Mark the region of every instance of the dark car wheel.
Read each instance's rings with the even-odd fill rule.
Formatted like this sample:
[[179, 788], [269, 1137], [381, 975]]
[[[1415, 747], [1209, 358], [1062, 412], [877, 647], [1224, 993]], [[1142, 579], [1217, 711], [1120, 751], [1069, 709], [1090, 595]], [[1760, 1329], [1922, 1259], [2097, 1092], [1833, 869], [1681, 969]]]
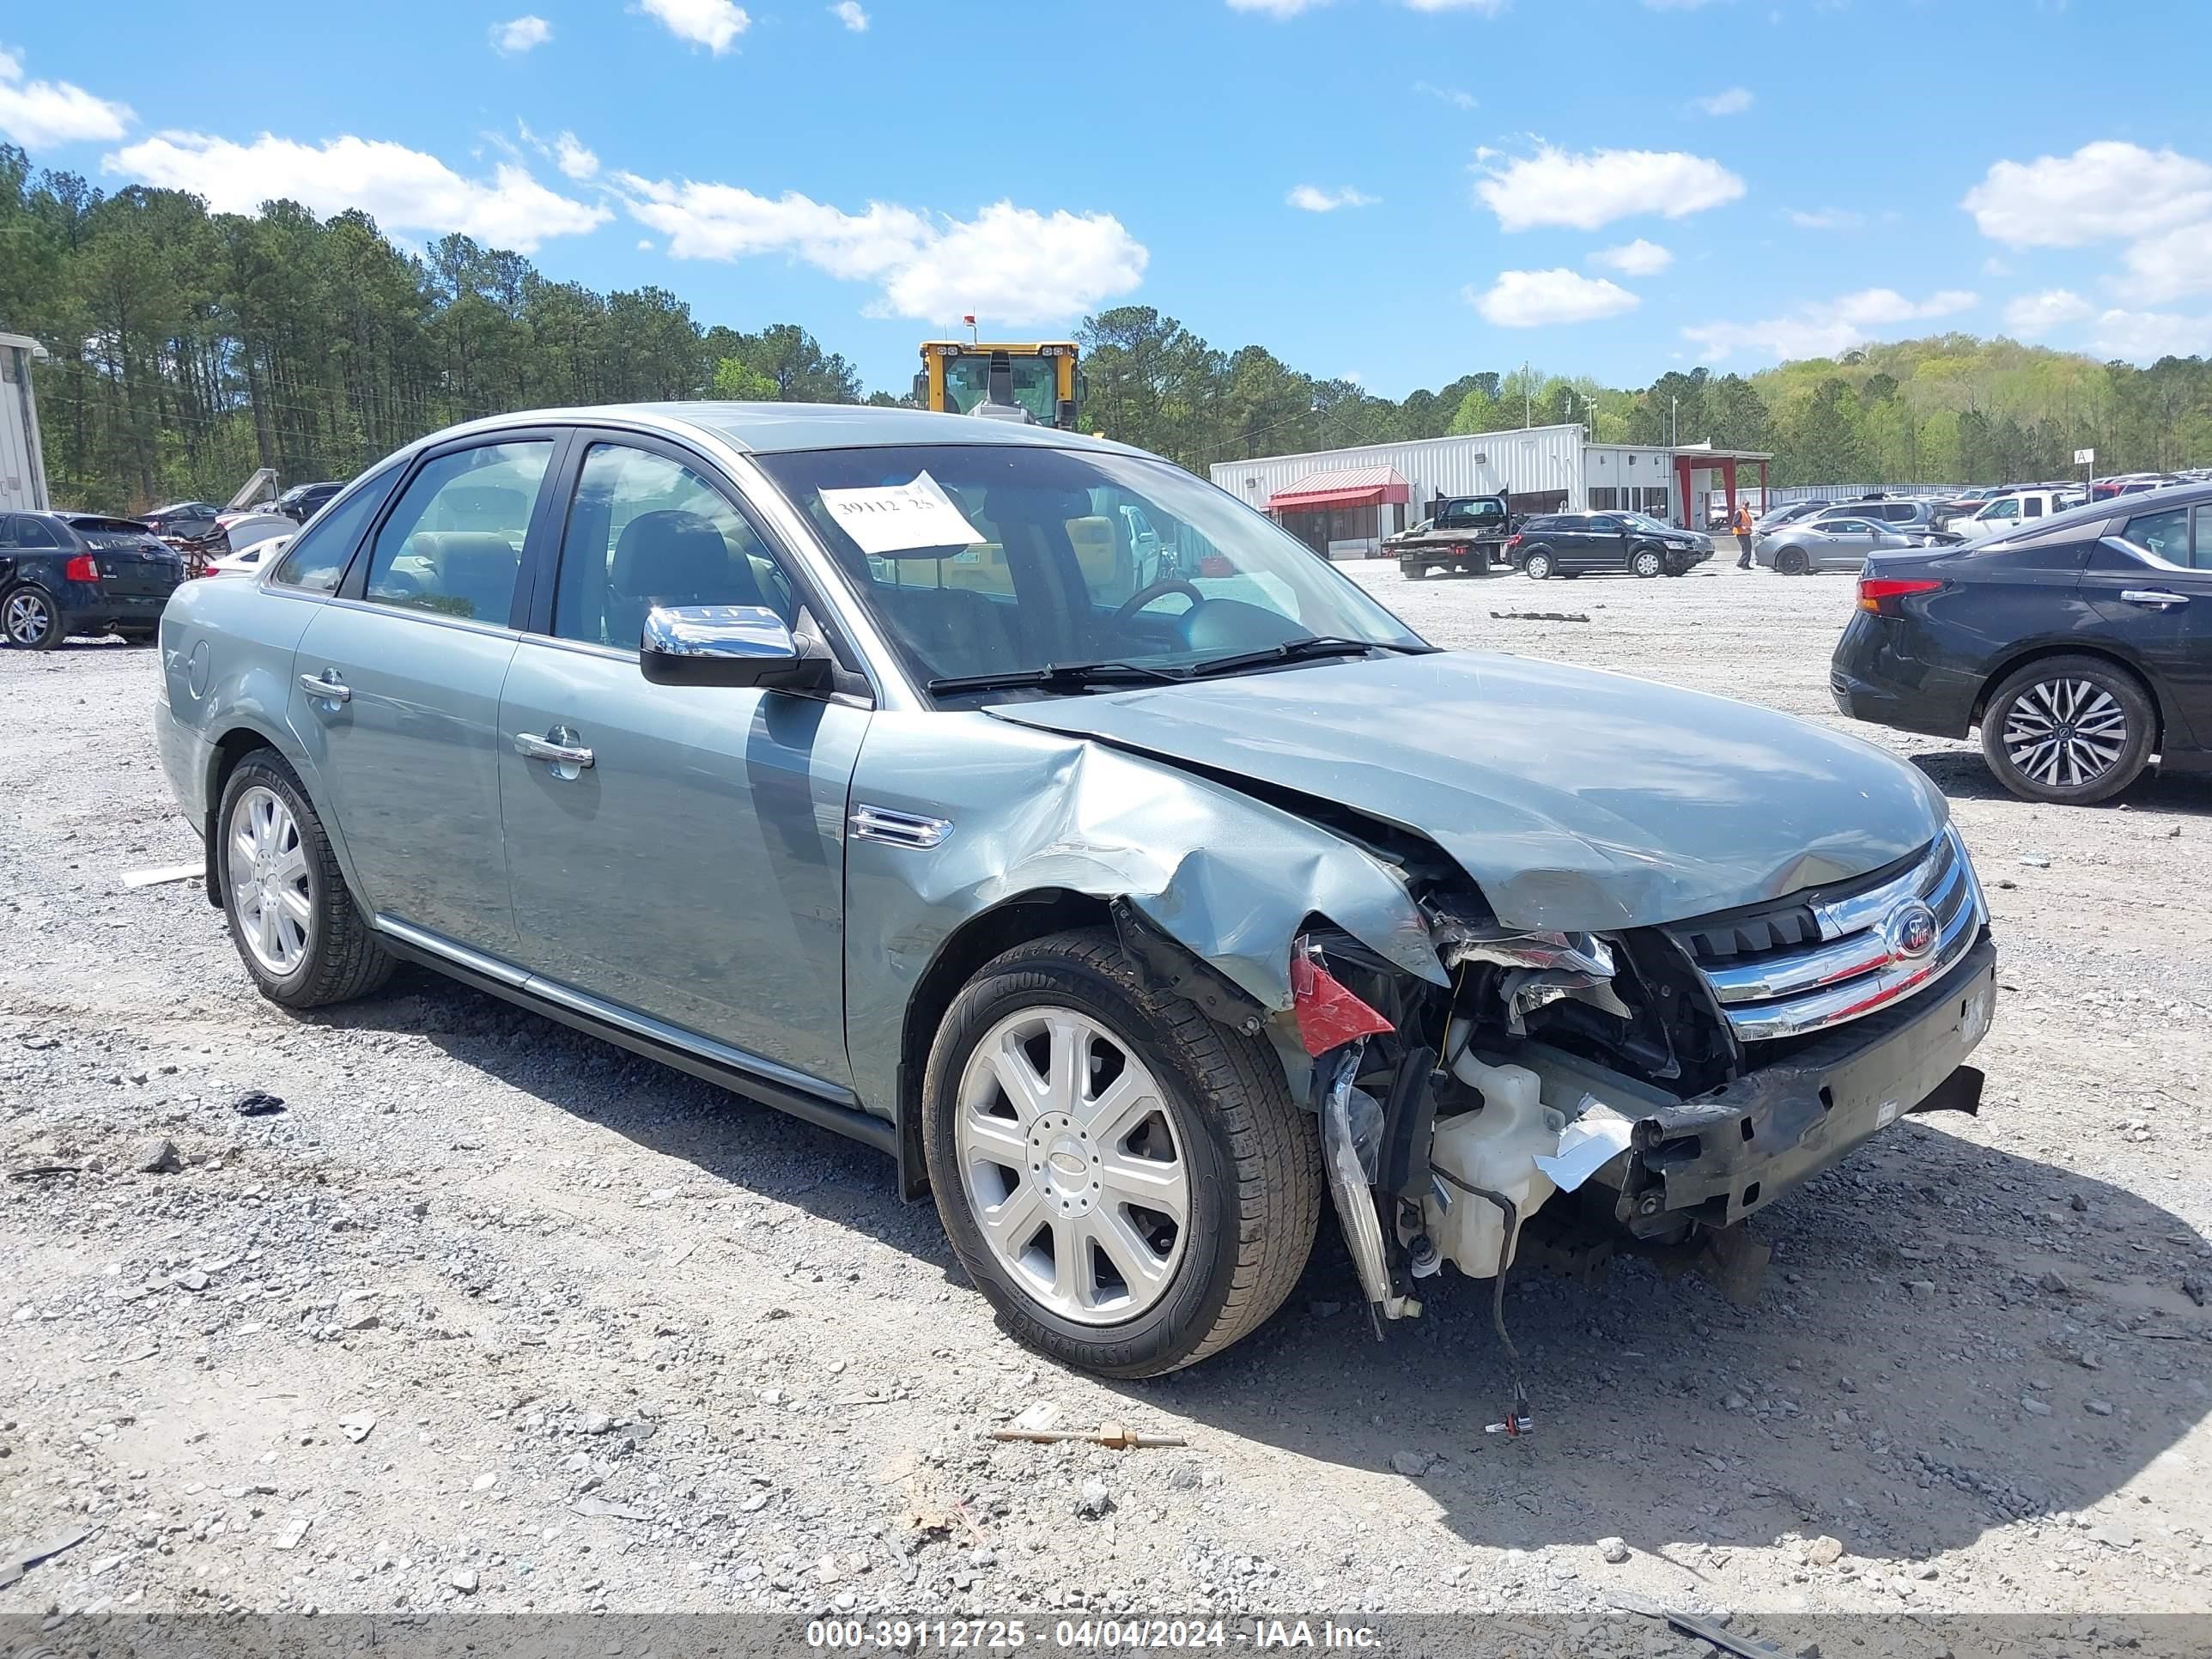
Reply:
[[1317, 1232], [1322, 1188], [1316, 1120], [1292, 1102], [1279, 1062], [1263, 1041], [1231, 1031], [1182, 998], [1146, 990], [1110, 931], [1065, 933], [1014, 948], [987, 964], [952, 1002], [931, 1049], [923, 1085], [924, 1141], [929, 1178], [948, 1237], [963, 1266], [1015, 1336], [1062, 1362], [1117, 1378], [1155, 1376], [1188, 1366], [1236, 1342], [1264, 1323], [1291, 1292]]
[[2131, 674], [2100, 659], [2063, 655], [2032, 663], [2006, 678], [1989, 699], [1981, 720], [1981, 744], [1994, 774], [2009, 792], [2024, 799], [2043, 803], [2084, 805], [2105, 800], [2128, 787], [2143, 771], [2152, 750], [2155, 714], [2145, 689]]
[[394, 967], [351, 897], [324, 829], [291, 769], [271, 750], [262, 750], [241, 761], [226, 783], [216, 821], [216, 862], [226, 917], [234, 945], [263, 995], [287, 1007], [304, 1010], [356, 998], [376, 989]]
[[1778, 573], [1786, 575], [1803, 575], [1809, 570], [1809, 562], [1804, 551], [1796, 547], [1781, 550], [1776, 556], [1774, 567]]
[[66, 635], [66, 624], [52, 597], [36, 584], [26, 583], [10, 590], [0, 602], [0, 631], [13, 647], [35, 651], [49, 651], [57, 647]]
[[1553, 573], [1554, 566], [1551, 555], [1542, 551], [1534, 551], [1527, 556], [1522, 565], [1523, 574], [1533, 580], [1546, 580]]
[[1401, 574], [1407, 580], [1420, 580], [1427, 574], [1429, 567], [1424, 564], [1401, 564]]
[[1638, 579], [1652, 579], [1660, 576], [1665, 568], [1665, 559], [1656, 550], [1646, 548], [1635, 552], [1631, 560], [1631, 570]]

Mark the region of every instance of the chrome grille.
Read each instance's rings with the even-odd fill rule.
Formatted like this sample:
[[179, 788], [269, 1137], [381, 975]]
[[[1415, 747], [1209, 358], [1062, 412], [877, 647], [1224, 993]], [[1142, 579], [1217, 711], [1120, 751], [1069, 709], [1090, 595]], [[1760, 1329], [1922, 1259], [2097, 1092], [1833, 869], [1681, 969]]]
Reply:
[[[1769, 1041], [1824, 1029], [1863, 1017], [1911, 994], [1942, 976], [1972, 946], [1987, 918], [1984, 900], [1957, 830], [1948, 826], [1915, 865], [1867, 889], [1838, 897], [1782, 906], [1745, 922], [1686, 923], [1669, 930], [1692, 953], [1740, 1041]], [[1791, 931], [1802, 931], [1799, 916], [1809, 916], [1815, 933], [1801, 945], [1778, 948], [1774, 918]], [[1729, 949], [1714, 949], [1730, 937], [1742, 942]]]

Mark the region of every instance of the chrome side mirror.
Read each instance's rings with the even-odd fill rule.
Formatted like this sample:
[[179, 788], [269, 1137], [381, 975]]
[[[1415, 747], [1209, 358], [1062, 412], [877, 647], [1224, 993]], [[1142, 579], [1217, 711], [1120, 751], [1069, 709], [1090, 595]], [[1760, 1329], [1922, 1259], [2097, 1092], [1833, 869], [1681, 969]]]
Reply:
[[773, 611], [759, 606], [735, 605], [653, 606], [643, 623], [640, 661], [644, 678], [653, 684], [710, 686], [811, 690], [830, 685], [834, 665], [829, 652], [816, 640], [798, 638]]

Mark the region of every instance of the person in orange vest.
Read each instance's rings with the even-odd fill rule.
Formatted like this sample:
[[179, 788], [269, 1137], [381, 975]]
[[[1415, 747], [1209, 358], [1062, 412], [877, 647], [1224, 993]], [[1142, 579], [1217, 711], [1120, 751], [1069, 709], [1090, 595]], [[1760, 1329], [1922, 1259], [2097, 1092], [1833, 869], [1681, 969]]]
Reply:
[[1733, 523], [1734, 532], [1740, 549], [1738, 568], [1750, 568], [1752, 565], [1752, 536], [1753, 520], [1747, 503], [1739, 503]]

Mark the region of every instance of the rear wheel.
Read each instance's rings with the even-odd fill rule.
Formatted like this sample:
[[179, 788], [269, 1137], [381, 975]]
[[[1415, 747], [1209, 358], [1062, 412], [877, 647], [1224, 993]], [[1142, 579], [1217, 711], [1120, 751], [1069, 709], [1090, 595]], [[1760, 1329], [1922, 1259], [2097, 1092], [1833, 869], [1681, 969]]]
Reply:
[[217, 859], [225, 914], [238, 951], [263, 995], [289, 1008], [307, 1009], [353, 999], [374, 990], [387, 978], [393, 967], [346, 888], [331, 843], [294, 773], [273, 751], [263, 750], [243, 759], [227, 781], [217, 815]]
[[1665, 569], [1665, 559], [1656, 550], [1647, 548], [1635, 551], [1631, 562], [1632, 572], [1639, 579], [1652, 579], [1660, 576]]
[[1523, 563], [1523, 573], [1529, 578], [1540, 580], [1547, 579], [1553, 573], [1554, 564], [1551, 555], [1542, 551], [1535, 551], [1528, 555]]
[[1414, 563], [1401, 563], [1401, 568], [1402, 575], [1408, 580], [1419, 580], [1426, 575], [1429, 567], [1425, 564]]
[[2100, 659], [2063, 655], [2030, 664], [2004, 680], [1988, 701], [1981, 723], [1981, 742], [1991, 770], [2008, 791], [2024, 799], [2052, 804], [2094, 804], [2119, 793], [2135, 781], [2149, 761], [2155, 715], [2147, 692], [2132, 675]]
[[51, 651], [59, 645], [66, 631], [60, 611], [51, 595], [34, 584], [26, 583], [10, 591], [0, 604], [0, 629], [9, 644], [18, 648], [36, 651]]
[[1808, 556], [1803, 550], [1796, 548], [1787, 548], [1778, 553], [1775, 562], [1775, 568], [1779, 574], [1786, 575], [1802, 575], [1808, 573], [1809, 567]]
[[1249, 1334], [1282, 1304], [1303, 1269], [1317, 1229], [1321, 1191], [1316, 1122], [1292, 1103], [1279, 1063], [1263, 1042], [1221, 1027], [1186, 1000], [1144, 989], [1110, 932], [1062, 933], [1015, 948], [989, 963], [954, 1000], [933, 1045], [923, 1085], [924, 1139], [931, 1185], [955, 1254], [1014, 1335], [1061, 1361], [1118, 1378], [1159, 1375], [1194, 1363]]

